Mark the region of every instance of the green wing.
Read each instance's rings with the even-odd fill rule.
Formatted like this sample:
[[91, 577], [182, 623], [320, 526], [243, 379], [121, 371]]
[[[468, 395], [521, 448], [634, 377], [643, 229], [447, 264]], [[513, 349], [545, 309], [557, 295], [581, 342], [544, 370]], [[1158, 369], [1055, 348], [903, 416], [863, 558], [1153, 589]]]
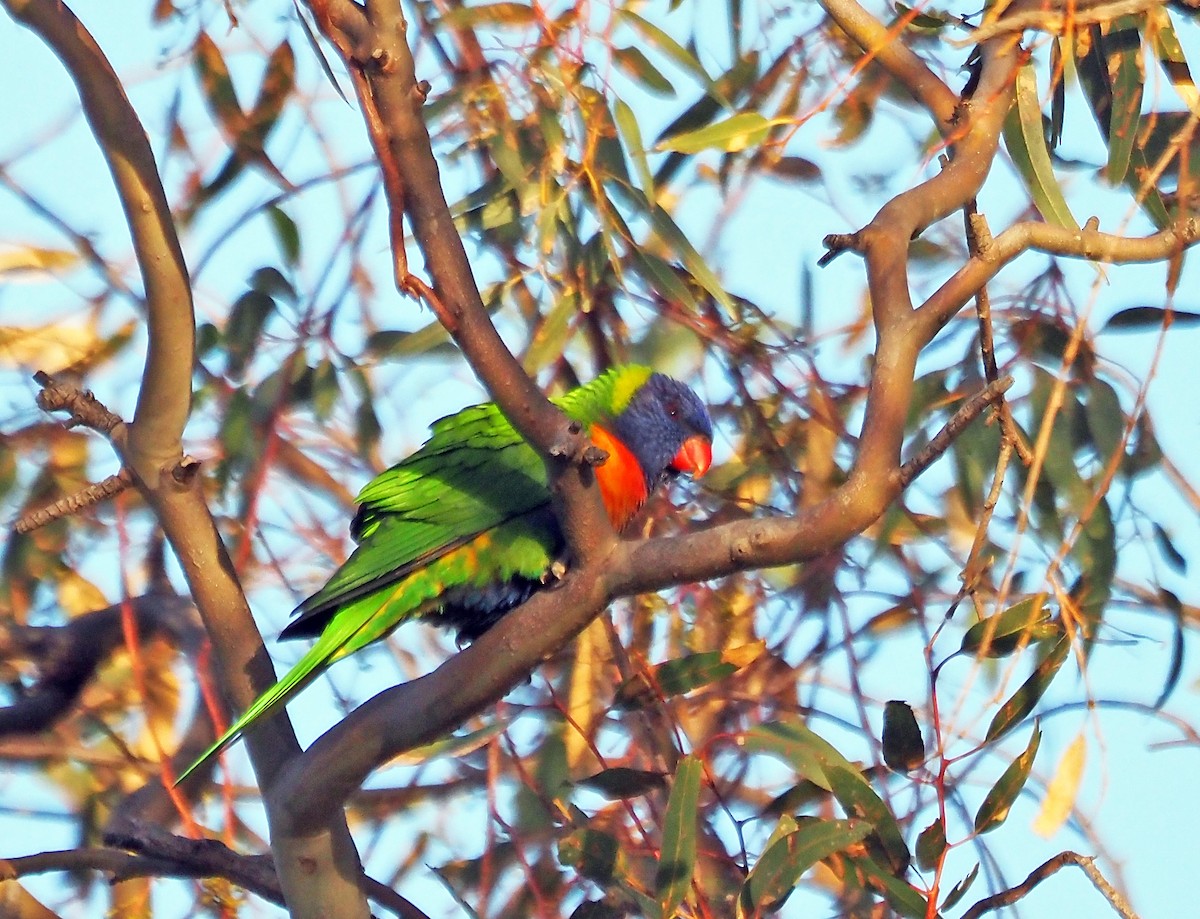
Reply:
[[[549, 504], [544, 465], [533, 449], [527, 445], [494, 403], [470, 407], [433, 423], [431, 437], [422, 448], [375, 478], [359, 494], [360, 509], [351, 528], [359, 546], [323, 588], [298, 607], [299, 617], [284, 631], [287, 638], [318, 634], [334, 609], [402, 579], [474, 537]], [[620, 410], [650, 375], [649, 367], [629, 366], [613, 369], [590, 383], [553, 400], [569, 416], [587, 426]], [[467, 583], [479, 585], [506, 580], [504, 559], [497, 557], [495, 568], [467, 581], [448, 581], [445, 586]]]
[[[323, 588], [298, 607], [299, 616], [285, 631], [297, 635], [320, 632], [318, 640], [277, 683], [260, 696], [180, 778], [179, 782], [296, 693], [332, 663], [381, 638], [403, 622], [437, 609], [441, 595], [450, 587], [486, 587], [507, 582], [518, 576], [535, 581], [549, 569], [560, 537], [551, 513], [543, 463], [493, 403], [470, 407], [433, 423], [431, 437], [421, 449], [373, 479], [359, 494], [360, 509], [351, 529], [359, 545]], [[591, 383], [554, 400], [568, 416], [588, 426], [619, 411], [651, 374], [647, 367], [625, 367], [608, 372]]]

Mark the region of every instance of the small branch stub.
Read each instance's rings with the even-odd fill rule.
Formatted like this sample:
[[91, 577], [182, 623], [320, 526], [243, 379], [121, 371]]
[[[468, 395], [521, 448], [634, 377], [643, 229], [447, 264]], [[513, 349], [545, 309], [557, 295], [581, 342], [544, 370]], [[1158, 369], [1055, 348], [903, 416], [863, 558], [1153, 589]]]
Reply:
[[84, 426], [110, 437], [116, 428], [123, 423], [121, 418], [111, 412], [89, 391], [82, 390], [74, 384], [56, 381], [47, 373], [39, 370], [32, 378], [42, 387], [36, 398], [37, 405], [46, 412], [65, 411], [70, 413], [69, 427]]
[[859, 233], [836, 233], [827, 235], [823, 240], [823, 244], [828, 251], [818, 259], [818, 266], [824, 267], [831, 263], [836, 257], [847, 251], [862, 251], [862, 242]]
[[171, 474], [174, 481], [181, 485], [189, 485], [199, 472], [201, 467], [200, 461], [189, 455], [185, 455], [172, 469]]

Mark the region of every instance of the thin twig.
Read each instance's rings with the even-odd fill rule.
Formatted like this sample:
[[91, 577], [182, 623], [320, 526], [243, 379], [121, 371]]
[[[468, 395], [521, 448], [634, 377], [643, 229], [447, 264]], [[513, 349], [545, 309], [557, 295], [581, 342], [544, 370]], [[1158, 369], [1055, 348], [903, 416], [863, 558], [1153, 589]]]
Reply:
[[946, 451], [967, 425], [981, 414], [987, 406], [996, 403], [1013, 383], [1013, 378], [1006, 376], [989, 385], [965, 402], [938, 433], [920, 450], [899, 468], [896, 474], [902, 487], [906, 487]]
[[1011, 440], [1004, 439], [1001, 443], [991, 489], [982, 507], [979, 521], [968, 557], [960, 575], [961, 586], [955, 603], [968, 594], [974, 596], [975, 586], [981, 572], [980, 554], [986, 541], [989, 526], [1000, 496], [1009, 462], [1015, 446]]
[[133, 484], [132, 474], [126, 469], [122, 469], [119, 473], [109, 476], [100, 482], [88, 486], [76, 493], [59, 499], [48, 506], [26, 513], [16, 521], [13, 528], [16, 533], [24, 534], [109, 499], [124, 491]]
[[[975, 298], [979, 325], [980, 349], [985, 377], [990, 384], [999, 378], [999, 371], [995, 356], [993, 329], [990, 308], [990, 295], [985, 284], [980, 286]], [[993, 241], [986, 218], [978, 209], [974, 200], [964, 208], [965, 229], [969, 252], [972, 257], [986, 253]], [[997, 407], [1001, 428], [1007, 441], [1011, 443], [1019, 458], [1027, 467], [1032, 461], [1032, 454], [1026, 441], [1012, 416], [1011, 408], [1006, 399], [1001, 399]]]
[[1071, 851], [1064, 851], [1046, 861], [1032, 872], [1022, 883], [979, 901], [963, 914], [962, 919], [977, 919], [984, 914], [1012, 904], [1029, 894], [1037, 885], [1064, 867], [1075, 865], [1081, 868], [1097, 889], [1102, 893], [1122, 919], [1139, 919], [1128, 902], [1103, 876], [1094, 864], [1095, 857], [1083, 856]]

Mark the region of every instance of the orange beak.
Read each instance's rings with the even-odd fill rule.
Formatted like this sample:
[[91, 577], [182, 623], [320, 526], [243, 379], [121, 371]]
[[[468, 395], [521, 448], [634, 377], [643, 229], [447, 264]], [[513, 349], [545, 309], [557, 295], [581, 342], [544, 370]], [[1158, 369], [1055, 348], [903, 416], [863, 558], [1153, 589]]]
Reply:
[[686, 439], [671, 463], [671, 468], [677, 472], [690, 474], [693, 478], [698, 478], [704, 475], [710, 467], [712, 461], [711, 442], [705, 436], [697, 434]]

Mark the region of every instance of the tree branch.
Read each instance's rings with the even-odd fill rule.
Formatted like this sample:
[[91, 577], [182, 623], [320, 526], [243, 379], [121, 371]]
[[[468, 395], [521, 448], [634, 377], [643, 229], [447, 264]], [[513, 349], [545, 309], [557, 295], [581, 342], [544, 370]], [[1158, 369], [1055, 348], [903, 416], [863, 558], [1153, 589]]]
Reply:
[[1189, 216], [1162, 230], [1145, 237], [1127, 237], [1100, 232], [1094, 219], [1078, 230], [1037, 222], [1024, 222], [1013, 225], [985, 246], [924, 302], [918, 309], [918, 322], [924, 334], [945, 324], [964, 306], [977, 290], [1020, 254], [1031, 250], [1064, 257], [1079, 258], [1114, 264], [1155, 262], [1172, 256], [1200, 242], [1200, 218]]
[[137, 877], [223, 878], [278, 905], [285, 905], [282, 892], [268, 856], [240, 856], [216, 840], [187, 840], [172, 837], [193, 845], [190, 852], [179, 850], [172, 855], [142, 855], [107, 847], [94, 847], [44, 852], [33, 855], [0, 860], [0, 879], [11, 879], [54, 871], [98, 871], [107, 875], [112, 883]]
[[127, 490], [133, 483], [132, 475], [123, 468], [119, 473], [110, 476], [79, 491], [58, 500], [49, 505], [22, 515], [13, 525], [13, 530], [18, 534], [24, 534], [47, 525], [54, 521], [101, 503]]
[[1100, 22], [1106, 22], [1162, 5], [1162, 0], [1115, 0], [1111, 2], [1077, 0], [1062, 4], [1066, 9], [1062, 12], [1047, 8], [1050, 4], [1041, 4], [1038, 8], [1005, 16], [987, 23], [972, 31], [964, 39], [948, 40], [949, 45], [960, 48], [969, 47], [994, 38], [1030, 30], [1059, 34], [1066, 34], [1069, 29]]
[[860, 46], [869, 60], [874, 60], [892, 76], [919, 102], [928, 110], [942, 136], [947, 139], [955, 133], [955, 116], [959, 102], [957, 95], [905, 44], [899, 40], [895, 29], [888, 29], [855, 0], [822, 0], [822, 4], [830, 18]]
[[962, 405], [940, 431], [915, 455], [902, 466], [898, 474], [902, 487], [906, 487], [929, 467], [939, 457], [947, 450], [970, 422], [979, 416], [987, 406], [1000, 402], [1004, 394], [1013, 384], [1013, 377], [1004, 377], [988, 385]]
[[[0, 737], [38, 732], [49, 727], [66, 713], [96, 670], [124, 641], [121, 622], [123, 604], [116, 604], [74, 618], [62, 626], [24, 626], [0, 622], [0, 659], [27, 658], [37, 663], [40, 677], [19, 700], [0, 709]], [[189, 599], [173, 594], [150, 593], [127, 601], [142, 636], [166, 634], [183, 647], [198, 645], [198, 629], [190, 623], [194, 607]]]
[[1041, 882], [1068, 865], [1075, 865], [1081, 868], [1122, 919], [1138, 919], [1137, 915], [1122, 895], [1113, 888], [1094, 865], [1095, 857], [1085, 857], [1071, 851], [1064, 851], [1048, 860], [1036, 869], [1020, 884], [979, 901], [964, 913], [961, 919], [977, 919], [987, 913], [1015, 903], [1027, 895]]
[[[186, 877], [221, 877], [278, 905], [285, 905], [283, 893], [271, 856], [246, 856], [237, 853], [218, 840], [205, 838], [195, 839], [175, 835], [152, 823], [131, 821], [104, 832], [104, 842], [109, 849], [92, 851], [109, 852], [120, 849], [152, 864], [177, 866], [173, 872], [141, 871], [126, 873], [124, 877], [159, 874]], [[386, 885], [363, 874], [359, 880], [363, 893], [404, 919], [428, 919], [425, 913]], [[124, 878], [114, 875], [113, 881]]]

